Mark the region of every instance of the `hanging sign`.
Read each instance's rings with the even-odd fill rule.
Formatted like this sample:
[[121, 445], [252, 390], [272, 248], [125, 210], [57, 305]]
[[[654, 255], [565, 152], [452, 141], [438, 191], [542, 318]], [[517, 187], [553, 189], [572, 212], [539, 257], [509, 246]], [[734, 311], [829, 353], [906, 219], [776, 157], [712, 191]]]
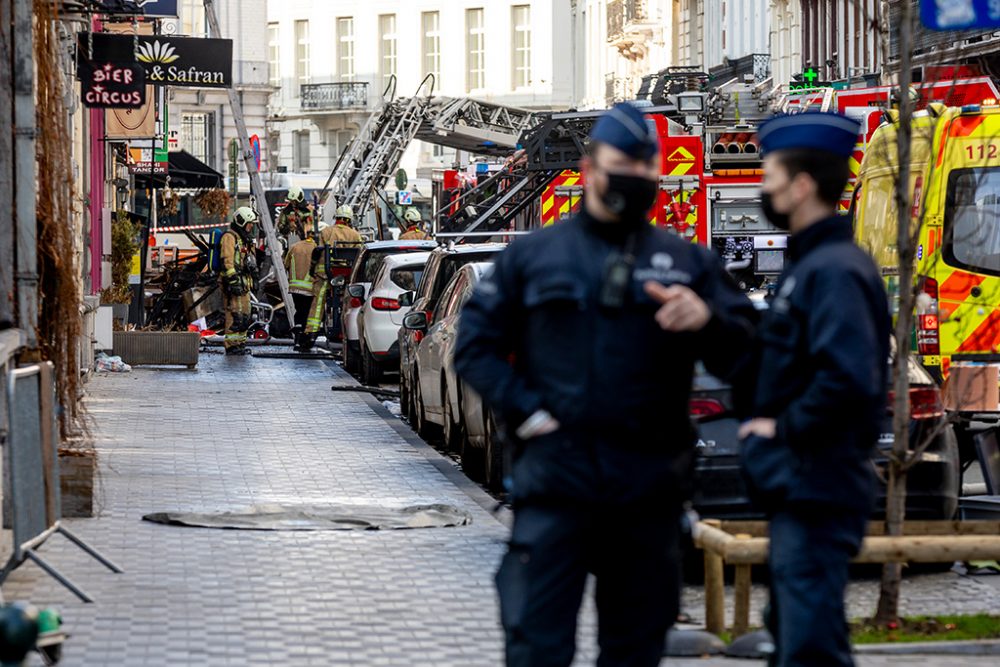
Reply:
[[135, 15], [155, 17], [178, 17], [178, 0], [97, 0], [97, 12], [109, 15]]
[[1000, 3], [995, 0], [921, 0], [920, 7], [920, 18], [923, 25], [931, 30], [950, 31], [972, 29], [988, 29], [1000, 27]]
[[77, 74], [81, 82], [81, 95], [84, 106], [92, 108], [137, 109], [145, 105], [146, 94], [145, 69], [138, 65], [129, 63], [104, 63], [82, 60], [78, 64]]
[[105, 33], [80, 33], [78, 52], [88, 53], [94, 61], [135, 63], [145, 67], [147, 84], [158, 86], [227, 88], [232, 86], [233, 40], [220, 39], [176, 37], [160, 35], [125, 35]]

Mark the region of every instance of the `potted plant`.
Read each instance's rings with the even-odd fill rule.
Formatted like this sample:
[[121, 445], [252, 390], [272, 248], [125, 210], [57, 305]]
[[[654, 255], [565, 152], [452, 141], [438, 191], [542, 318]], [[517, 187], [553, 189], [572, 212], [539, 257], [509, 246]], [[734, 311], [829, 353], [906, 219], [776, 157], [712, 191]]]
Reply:
[[131, 220], [125, 210], [119, 209], [112, 223], [111, 263], [112, 285], [101, 292], [101, 303], [112, 307], [115, 323], [123, 329], [128, 316], [128, 307], [134, 297], [129, 283], [133, 258], [141, 247], [139, 236], [141, 230], [139, 225]]

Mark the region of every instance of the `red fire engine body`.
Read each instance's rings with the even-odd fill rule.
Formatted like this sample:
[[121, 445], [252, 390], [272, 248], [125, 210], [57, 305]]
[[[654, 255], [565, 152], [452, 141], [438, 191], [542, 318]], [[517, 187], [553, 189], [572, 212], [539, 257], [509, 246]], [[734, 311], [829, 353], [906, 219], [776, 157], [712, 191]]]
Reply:
[[[762, 173], [755, 134], [757, 124], [773, 111], [791, 113], [807, 110], [835, 110], [859, 120], [863, 128], [850, 163], [851, 178], [839, 208], [842, 213], [848, 212], [858, 170], [870, 137], [882, 121], [882, 112], [891, 105], [892, 87], [871, 87], [842, 90], [823, 89], [802, 93], [789, 93], [769, 106], [766, 113], [752, 120], [704, 127], [701, 134], [686, 133], [680, 124], [661, 115], [647, 116], [655, 124], [661, 143], [660, 195], [649, 213], [650, 223], [674, 229], [681, 237], [716, 248], [746, 287], [757, 286], [782, 270], [788, 235], [773, 228], [759, 211], [759, 191]], [[990, 77], [972, 77], [914, 86], [920, 96], [918, 109], [930, 102], [942, 102], [952, 107], [970, 104], [996, 104], [1000, 93]], [[582, 178], [578, 172], [567, 170], [554, 179], [541, 197], [541, 225], [546, 226], [565, 219], [577, 211], [582, 199]]]

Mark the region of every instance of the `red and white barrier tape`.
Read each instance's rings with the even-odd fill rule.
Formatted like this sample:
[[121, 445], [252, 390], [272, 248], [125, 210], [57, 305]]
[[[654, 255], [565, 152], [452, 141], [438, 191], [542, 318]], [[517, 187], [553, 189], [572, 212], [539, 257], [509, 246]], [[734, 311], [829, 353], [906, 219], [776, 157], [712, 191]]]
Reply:
[[194, 230], [211, 229], [226, 226], [224, 222], [221, 224], [210, 224], [186, 226], [159, 226], [154, 230], [150, 230], [155, 233], [164, 232], [172, 232]]

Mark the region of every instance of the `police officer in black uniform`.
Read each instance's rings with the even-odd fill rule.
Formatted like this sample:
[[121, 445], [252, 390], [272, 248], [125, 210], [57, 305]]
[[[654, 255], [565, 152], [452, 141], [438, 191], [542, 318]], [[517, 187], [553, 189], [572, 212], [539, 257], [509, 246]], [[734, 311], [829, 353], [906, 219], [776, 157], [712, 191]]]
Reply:
[[515, 517], [509, 547], [497, 576], [508, 666], [569, 666], [574, 656], [576, 622], [588, 572], [596, 575], [600, 654], [598, 665], [651, 667], [660, 663], [665, 635], [677, 615], [679, 591], [679, 520], [691, 474], [696, 437], [687, 412], [694, 365], [701, 358], [715, 375], [727, 376], [748, 358], [756, 312], [710, 251], [650, 225], [648, 212], [656, 196], [661, 155], [657, 138], [636, 106], [619, 104], [600, 118], [592, 130], [589, 154], [580, 163], [586, 183], [583, 210], [577, 217], [517, 240], [497, 259], [491, 274], [482, 280], [464, 310], [455, 353], [455, 368], [503, 420], [514, 451], [509, 490]]
[[792, 233], [788, 248], [790, 261], [776, 287], [775, 296], [759, 330], [760, 354], [752, 419], [742, 426], [744, 467], [753, 490], [770, 515], [771, 604], [769, 626], [776, 642], [772, 663], [783, 667], [852, 666], [844, 606], [849, 560], [858, 552], [877, 489], [870, 457], [876, 445], [886, 397], [890, 330], [889, 307], [880, 274], [872, 259], [853, 243], [851, 221], [835, 212], [848, 178], [848, 161], [857, 139], [860, 124], [845, 116], [820, 112], [772, 118], [759, 129], [761, 148], [765, 151], [762, 207], [769, 220]]

